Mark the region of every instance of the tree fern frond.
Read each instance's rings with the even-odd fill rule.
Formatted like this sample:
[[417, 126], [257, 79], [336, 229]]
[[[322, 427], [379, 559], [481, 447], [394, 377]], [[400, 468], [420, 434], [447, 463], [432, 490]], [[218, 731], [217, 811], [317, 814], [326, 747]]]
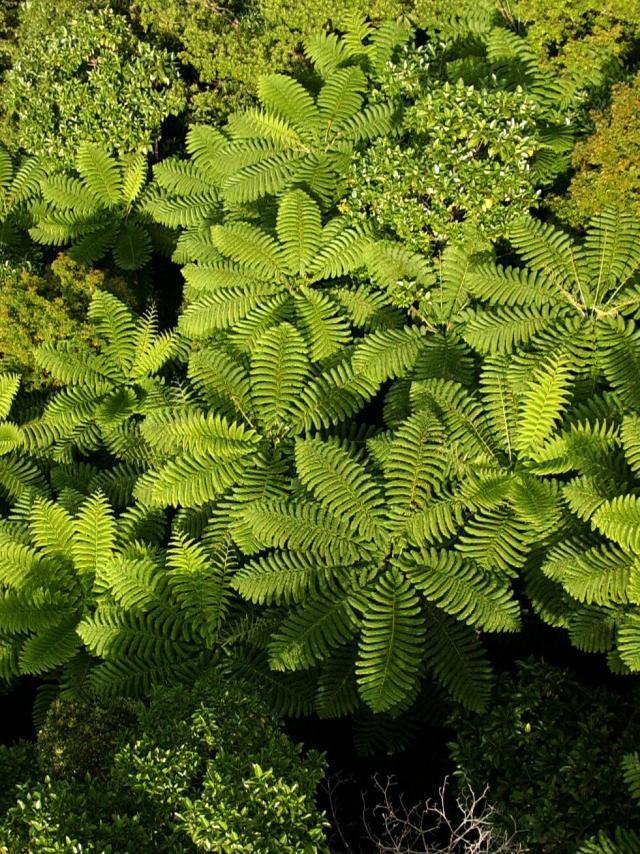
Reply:
[[[209, 337], [219, 330], [227, 328], [248, 315], [254, 309], [262, 305], [266, 298], [281, 291], [279, 286], [270, 283], [256, 284], [249, 289], [233, 288], [216, 291], [193, 301], [180, 316], [177, 330], [189, 337], [197, 339]], [[276, 303], [276, 309], [285, 302], [286, 296], [281, 296]]]
[[524, 454], [539, 449], [550, 436], [569, 400], [573, 375], [569, 365], [569, 358], [560, 352], [535, 371], [522, 398], [516, 438], [516, 449]]
[[309, 369], [305, 345], [301, 335], [292, 325], [283, 323], [266, 331], [260, 338], [252, 355], [251, 370], [252, 398], [256, 413], [268, 432], [278, 432], [287, 424], [296, 408], [296, 402], [305, 382]]
[[339, 316], [338, 308], [332, 300], [325, 294], [309, 288], [304, 288], [295, 298], [296, 311], [307, 338], [311, 359], [316, 362], [333, 355], [350, 342], [351, 335], [348, 324], [343, 317]]
[[210, 412], [205, 414], [197, 410], [186, 410], [182, 412], [170, 409], [151, 414], [144, 422], [141, 429], [151, 446], [161, 454], [171, 454], [179, 450], [191, 453], [203, 453], [210, 454], [220, 460], [241, 458], [253, 452], [260, 438], [254, 430], [237, 423], [231, 423], [221, 416]]
[[508, 353], [518, 346], [527, 343], [538, 333], [548, 327], [557, 315], [559, 311], [543, 306], [539, 309], [527, 306], [521, 307], [515, 306], [478, 311], [468, 310], [460, 316], [463, 325], [461, 334], [464, 340], [482, 355], [493, 353]]
[[250, 526], [257, 543], [262, 547], [282, 549], [286, 548], [296, 551], [329, 558], [345, 566], [355, 562], [361, 555], [365, 544], [348, 523], [320, 506], [309, 503], [290, 503], [281, 501], [258, 504], [253, 503], [244, 508], [242, 515], [245, 522]]
[[464, 503], [458, 495], [450, 495], [445, 493], [429, 503], [422, 509], [408, 519], [405, 528], [407, 539], [417, 546], [426, 542], [435, 544], [451, 538], [458, 532], [464, 521]]
[[356, 650], [350, 646], [345, 645], [333, 651], [330, 658], [324, 662], [318, 680], [316, 703], [317, 714], [321, 719], [341, 717], [353, 713], [359, 704], [359, 700], [355, 675]]
[[622, 757], [621, 764], [625, 784], [631, 796], [635, 801], [640, 802], [640, 754], [635, 752], [626, 754]]
[[360, 68], [352, 66], [337, 69], [326, 80], [317, 99], [319, 113], [326, 127], [326, 135], [337, 136], [343, 134], [348, 121], [356, 115], [362, 106], [364, 92], [366, 88], [366, 79], [363, 72]]
[[630, 414], [624, 416], [621, 426], [620, 432], [620, 436], [624, 450], [626, 459], [634, 474], [640, 475], [640, 416]]
[[439, 422], [431, 413], [419, 411], [409, 417], [395, 433], [393, 439], [388, 448], [383, 465], [386, 481], [385, 493], [389, 508], [389, 519], [392, 525], [405, 525], [410, 517], [424, 509], [444, 480], [447, 469], [447, 462], [442, 453], [442, 447], [444, 443], [444, 432]]
[[375, 538], [380, 524], [379, 514], [382, 503], [382, 496], [373, 479], [362, 464], [355, 459], [345, 450], [334, 444], [322, 442], [318, 439], [297, 440], [295, 447], [295, 459], [298, 474], [302, 482], [328, 510], [343, 518], [351, 520], [365, 538]]
[[77, 621], [77, 616], [71, 614], [54, 625], [45, 627], [24, 641], [19, 657], [20, 672], [24, 674], [37, 675], [50, 671], [70, 660], [80, 645], [80, 639], [76, 631]]
[[278, 237], [282, 245], [282, 253], [289, 270], [294, 273], [303, 275], [321, 240], [322, 228], [320, 208], [309, 195], [300, 190], [295, 190], [285, 193], [279, 200], [276, 227]]
[[508, 356], [501, 354], [489, 356], [484, 359], [479, 383], [487, 417], [490, 422], [494, 436], [498, 439], [500, 446], [511, 462], [516, 451], [519, 411], [519, 401], [510, 381], [510, 360]]
[[425, 598], [449, 614], [472, 626], [488, 631], [516, 631], [520, 627], [519, 608], [510, 589], [500, 577], [482, 570], [461, 558], [453, 552], [421, 549], [403, 555], [403, 567], [409, 579]]
[[92, 576], [96, 572], [102, 561], [107, 560], [115, 544], [116, 526], [112, 510], [105, 496], [98, 493], [86, 501], [75, 518], [75, 532], [71, 547], [75, 566], [79, 573]]
[[168, 582], [175, 601], [182, 613], [184, 619], [203, 639], [207, 647], [211, 648], [218, 637], [220, 626], [229, 608], [230, 590], [228, 584], [230, 576], [236, 568], [235, 556], [232, 544], [228, 541], [209, 554], [201, 544], [189, 539], [183, 535], [175, 534], [167, 552]]
[[117, 206], [121, 201], [123, 192], [122, 175], [117, 161], [106, 153], [101, 146], [88, 142], [84, 142], [79, 146], [76, 156], [76, 167], [83, 180], [86, 187], [104, 205], [108, 207]]
[[214, 455], [206, 453], [184, 454], [166, 463], [156, 470], [148, 472], [139, 479], [134, 493], [136, 498], [148, 507], [179, 506], [190, 507], [202, 505], [212, 500], [224, 492], [241, 478], [251, 459], [246, 455], [237, 459], [220, 460]]
[[425, 628], [418, 599], [405, 578], [396, 570], [391, 570], [380, 577], [366, 598], [366, 609], [363, 615], [356, 670], [359, 692], [362, 698], [374, 712], [383, 712], [400, 704], [416, 692], [424, 651]]
[[466, 707], [475, 711], [481, 711], [486, 708], [491, 693], [492, 681], [492, 670], [482, 646], [473, 630], [432, 606], [428, 610], [426, 622], [425, 649], [425, 662], [436, 678], [452, 695], [455, 699]]
[[484, 264], [476, 267], [470, 277], [468, 286], [473, 295], [492, 304], [504, 306], [534, 306], [539, 307], [559, 301], [558, 286], [550, 279], [545, 271], [506, 267]]
[[464, 342], [453, 333], [434, 331], [425, 336], [420, 352], [414, 365], [413, 378], [417, 380], [434, 379], [440, 379], [457, 382], [463, 385], [471, 385], [475, 377], [475, 366], [472, 354]]
[[573, 645], [583, 652], [601, 653], [609, 651], [612, 647], [614, 639], [614, 631], [616, 623], [614, 611], [611, 607], [601, 606], [595, 605], [585, 605], [570, 618], [569, 629], [569, 636]]
[[579, 476], [567, 482], [562, 488], [564, 498], [572, 512], [584, 521], [589, 521], [601, 505], [606, 501], [614, 497], [615, 492], [611, 485], [605, 483], [597, 477]]
[[616, 647], [621, 659], [630, 669], [633, 672], [640, 670], [640, 616], [636, 613], [630, 613], [623, 618], [617, 626], [616, 635]]
[[8, 418], [12, 405], [20, 385], [20, 376], [15, 373], [6, 373], [0, 375], [0, 419], [4, 419]]
[[377, 331], [366, 337], [357, 346], [353, 359], [353, 367], [358, 371], [378, 382], [402, 376], [408, 372], [414, 365], [424, 345], [424, 338], [418, 327], [411, 326], [400, 329], [391, 329]]
[[324, 589], [334, 577], [339, 577], [345, 573], [344, 568], [329, 561], [321, 561], [302, 552], [287, 551], [270, 553], [264, 557], [246, 563], [233, 578], [232, 585], [243, 597], [257, 604], [284, 604], [303, 601], [308, 595]]
[[635, 495], [622, 495], [607, 501], [603, 502], [592, 518], [592, 524], [605, 535], [624, 548], [640, 553], [640, 498]]
[[317, 109], [312, 96], [303, 86], [292, 78], [282, 74], [270, 74], [261, 76], [258, 85], [258, 95], [263, 105], [284, 120], [295, 127], [302, 138], [313, 138], [320, 131], [320, 124]]
[[471, 396], [467, 390], [455, 382], [440, 380], [414, 381], [411, 386], [410, 395], [413, 410], [424, 409], [434, 414], [442, 423], [447, 433], [447, 441], [451, 444], [459, 444], [461, 450], [470, 455], [479, 455], [496, 458], [496, 443], [490, 431], [485, 412], [477, 399]]
[[349, 599], [349, 595], [341, 591], [325, 591], [321, 596], [309, 599], [301, 606], [291, 611], [281, 624], [277, 632], [273, 635], [269, 645], [269, 664], [273, 670], [295, 670], [306, 669], [330, 657], [334, 650], [350, 641], [354, 636], [358, 626], [358, 620]]
[[512, 512], [506, 510], [479, 511], [468, 521], [455, 547], [463, 556], [475, 561], [486, 568], [511, 574], [524, 564], [529, 550], [529, 535], [528, 526], [516, 519]]
[[29, 529], [33, 543], [44, 555], [71, 560], [73, 556], [73, 542], [76, 529], [73, 517], [54, 502], [36, 498], [30, 514]]

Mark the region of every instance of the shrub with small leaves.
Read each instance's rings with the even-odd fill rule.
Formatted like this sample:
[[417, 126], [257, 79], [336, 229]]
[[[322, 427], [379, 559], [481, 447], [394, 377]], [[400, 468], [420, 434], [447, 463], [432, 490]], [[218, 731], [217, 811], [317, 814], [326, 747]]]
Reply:
[[101, 270], [82, 266], [65, 255], [60, 256], [43, 273], [27, 270], [17, 270], [6, 267], [0, 271], [0, 371], [18, 371], [22, 378], [23, 387], [29, 390], [51, 385], [53, 379], [35, 363], [34, 351], [37, 346], [48, 341], [72, 341], [76, 344], [95, 344], [95, 329], [87, 317], [90, 299], [95, 290], [106, 290], [116, 294], [130, 303], [133, 299], [129, 286], [122, 278], [112, 276]]
[[563, 0], [562, 4], [549, 0], [516, 0], [516, 3], [499, 3], [507, 20], [512, 23], [519, 22], [526, 26], [527, 40], [539, 57], [540, 61], [556, 72], [564, 72], [576, 77], [581, 77], [597, 85], [617, 71], [620, 63], [633, 47], [633, 43], [640, 33], [640, 0]]
[[591, 135], [577, 144], [574, 151], [573, 164], [576, 171], [571, 183], [568, 197], [561, 197], [556, 200], [558, 211], [576, 223], [583, 222], [609, 204], [613, 204], [640, 217], [640, 73], [628, 82], [615, 84], [611, 91], [611, 103], [605, 110], [591, 114], [595, 127]]
[[636, 749], [640, 741], [640, 717], [637, 690], [611, 690], [603, 686], [587, 685], [569, 671], [531, 660], [520, 663], [516, 678], [504, 675], [499, 679], [490, 710], [479, 717], [457, 712], [451, 722], [456, 731], [456, 740], [450, 747], [462, 784], [478, 788], [489, 784], [489, 798], [499, 813], [514, 821], [523, 840], [536, 851], [573, 854], [580, 843], [600, 830], [612, 831], [618, 824], [629, 830], [640, 830], [640, 810], [626, 795], [621, 761], [626, 752]]
[[[0, 821], [0, 852], [63, 851], [103, 852], [108, 851], [232, 851], [241, 854], [319, 854], [327, 851], [324, 835], [326, 822], [314, 803], [314, 792], [323, 774], [324, 762], [316, 752], [302, 756], [301, 749], [280, 732], [277, 720], [266, 708], [256, 685], [232, 682], [218, 670], [201, 677], [192, 689], [161, 689], [153, 695], [148, 709], [140, 710], [131, 731], [133, 705], [121, 702], [108, 706], [63, 702], [55, 703], [38, 738], [42, 772], [55, 770], [57, 777], [33, 775], [32, 780], [18, 785], [14, 802]], [[96, 749], [99, 734], [105, 735], [108, 747], [102, 754]]]
[[303, 0], [252, 0], [246, 3], [229, 1], [213, 4], [207, 0], [137, 0], [134, 6], [141, 22], [153, 36], [166, 39], [173, 48], [178, 50], [182, 63], [195, 69], [199, 82], [192, 92], [191, 113], [197, 121], [218, 120], [233, 111], [256, 103], [259, 76], [275, 71], [295, 73], [304, 69], [305, 61], [301, 46], [307, 37], [343, 20], [350, 15], [367, 15], [374, 19], [398, 16], [413, 4], [404, 0], [337, 0], [328, 7]]
[[388, 136], [375, 141], [364, 154], [354, 156], [351, 177], [351, 193], [344, 206], [356, 219], [372, 220], [381, 231], [400, 238], [413, 249], [428, 251], [434, 240], [460, 239], [470, 226], [491, 238], [505, 233], [511, 221], [525, 209], [537, 205], [539, 193], [531, 166], [532, 157], [541, 147], [536, 125], [541, 110], [521, 91], [490, 91], [459, 83], [435, 85], [408, 110], [405, 116], [403, 135], [399, 142]]
[[72, 8], [65, 17], [38, 3], [24, 5], [19, 28], [16, 34], [17, 46], [13, 63], [0, 89], [5, 121], [4, 135], [29, 154], [46, 155], [65, 165], [71, 163], [80, 140], [90, 139], [111, 149], [126, 152], [149, 146], [158, 139], [162, 122], [170, 115], [178, 115], [184, 108], [184, 90], [170, 53], [139, 40], [124, 17], [108, 9]]

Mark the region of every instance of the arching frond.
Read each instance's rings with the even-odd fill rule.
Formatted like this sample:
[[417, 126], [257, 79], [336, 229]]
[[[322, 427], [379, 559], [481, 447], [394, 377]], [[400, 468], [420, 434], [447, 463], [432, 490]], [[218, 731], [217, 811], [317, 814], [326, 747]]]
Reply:
[[374, 712], [380, 712], [396, 707], [416, 692], [424, 651], [425, 627], [417, 596], [399, 571], [391, 570], [379, 578], [366, 597], [366, 609], [363, 616], [356, 671], [360, 696]]

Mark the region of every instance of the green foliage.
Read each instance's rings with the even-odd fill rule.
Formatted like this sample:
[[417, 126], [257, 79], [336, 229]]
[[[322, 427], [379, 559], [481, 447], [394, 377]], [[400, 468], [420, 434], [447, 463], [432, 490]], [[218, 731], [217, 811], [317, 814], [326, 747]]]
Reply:
[[89, 8], [71, 3], [30, 3], [23, 5], [19, 27], [15, 36], [17, 44], [11, 69], [7, 73], [1, 87], [2, 109], [6, 118], [6, 131], [16, 146], [30, 154], [48, 156], [65, 165], [71, 164], [79, 143], [89, 139], [110, 151], [131, 152], [149, 146], [158, 139], [161, 124], [167, 116], [180, 114], [184, 106], [183, 86], [178, 79], [171, 55], [163, 49], [155, 48], [137, 39], [125, 18], [107, 8]]
[[11, 63], [13, 54], [15, 47], [15, 33], [18, 23], [18, 16], [20, 0], [7, 0], [0, 11], [0, 71], [4, 71]]
[[226, 2], [214, 6], [205, 0], [172, 0], [168, 3], [157, 0], [138, 0], [133, 6], [134, 14], [153, 37], [164, 39], [176, 50], [183, 64], [195, 68], [199, 84], [191, 95], [190, 111], [196, 121], [218, 121], [235, 110], [256, 105], [260, 75], [274, 73], [295, 73], [306, 69], [301, 47], [307, 38], [328, 28], [329, 23], [341, 23], [350, 15], [367, 15], [374, 19], [398, 16], [413, 4], [399, 0], [337, 0], [329, 10], [302, 0], [252, 0], [248, 3]]
[[604, 110], [592, 114], [594, 128], [590, 136], [578, 142], [573, 153], [573, 164], [575, 171], [569, 190], [569, 197], [559, 197], [553, 202], [558, 211], [579, 222], [591, 216], [607, 204], [614, 204], [638, 216], [640, 215], [640, 121], [640, 100], [637, 93], [640, 75], [636, 75], [630, 82], [614, 84], [611, 90], [611, 102]]
[[446, 31], [417, 48], [407, 43], [386, 62], [372, 69], [373, 97], [394, 97], [405, 104], [399, 134], [382, 137], [352, 158], [348, 196], [340, 206], [358, 221], [371, 221], [381, 232], [401, 238], [408, 247], [431, 253], [433, 242], [468, 238], [477, 231], [489, 238], [503, 237], [524, 209], [537, 206], [541, 189], [569, 166], [569, 155], [573, 142], [569, 105], [577, 96], [539, 68], [525, 41], [491, 24], [490, 20], [472, 29], [467, 40], [459, 31], [464, 27], [464, 18], [452, 34], [447, 34], [445, 21], [453, 15], [443, 10], [444, 20], [435, 25]]
[[[253, 854], [294, 854], [326, 851], [323, 816], [314, 805], [314, 793], [323, 773], [324, 762], [316, 752], [302, 756], [300, 749], [279, 731], [278, 723], [263, 702], [255, 685], [233, 682], [213, 671], [189, 689], [164, 689], [153, 696], [148, 710], [121, 703], [105, 705], [64, 701], [53, 706], [37, 741], [42, 772], [16, 788], [11, 806], [0, 820], [0, 837], [11, 851], [70, 851], [69, 845], [90, 852], [140, 850], [231, 850]], [[91, 752], [108, 722], [111, 726], [104, 752]]]
[[91, 296], [98, 290], [111, 291], [129, 303], [132, 299], [131, 289], [123, 279], [109, 275], [99, 269], [90, 269], [75, 262], [66, 255], [59, 255], [42, 275], [28, 270], [6, 271], [2, 277], [0, 308], [0, 364], [5, 371], [17, 371], [22, 375], [23, 388], [36, 389], [49, 385], [51, 378], [35, 363], [34, 350], [46, 341], [72, 342], [77, 346], [97, 344], [96, 333], [87, 316]]
[[137, 725], [142, 705], [134, 701], [114, 699], [107, 704], [100, 704], [93, 700], [56, 699], [49, 707], [44, 722], [37, 732], [37, 763], [39, 774], [57, 779], [82, 781], [88, 774], [96, 780], [107, 777], [118, 745], [122, 738]]
[[[619, 825], [623, 826], [622, 836], [635, 837], [640, 829], [640, 815], [636, 804], [626, 798], [621, 762], [630, 763], [624, 754], [638, 746], [640, 723], [637, 712], [637, 692], [626, 693], [584, 683], [571, 673], [545, 664], [529, 661], [520, 664], [516, 678], [504, 676], [499, 679], [491, 708], [486, 714], [472, 718], [467, 714], [456, 714], [451, 722], [456, 730], [456, 740], [450, 747], [460, 782], [478, 790], [488, 784], [497, 815], [510, 816], [507, 830], [512, 831], [514, 823], [526, 844], [541, 852], [575, 852], [580, 844], [600, 831], [603, 836]], [[580, 847], [581, 852], [634, 850], [612, 847]]]
[[544, 64], [556, 72], [587, 80], [593, 85], [598, 85], [617, 71], [620, 61], [629, 53], [638, 34], [640, 23], [640, 7], [635, 0], [607, 0], [603, 3], [590, 0], [570, 0], [561, 4], [554, 4], [546, 0], [517, 0], [504, 11], [508, 18], [520, 22], [526, 26], [527, 40]]
[[405, 135], [400, 143], [389, 136], [371, 146], [364, 155], [354, 159], [350, 179], [350, 194], [342, 208], [358, 221], [372, 221], [382, 232], [401, 239], [411, 248], [429, 252], [433, 241], [458, 240], [476, 229], [489, 238], [504, 235], [514, 218], [520, 216], [522, 210], [538, 204], [537, 177], [531, 166], [532, 156], [546, 148], [535, 126], [536, 106], [520, 93], [479, 91], [461, 81], [437, 85], [405, 114]]
[[78, 149], [75, 160], [75, 168], [80, 177], [49, 171], [40, 179], [39, 198], [29, 207], [33, 224], [29, 232], [34, 240], [44, 245], [69, 246], [68, 253], [72, 259], [84, 264], [91, 264], [110, 253], [117, 267], [125, 271], [137, 270], [149, 262], [154, 246], [162, 251], [171, 241], [170, 235], [162, 229], [154, 229], [144, 209], [146, 200], [145, 185], [147, 173], [147, 163], [145, 155], [139, 152], [118, 160], [107, 153], [106, 149], [93, 143], [83, 142]]
[[[305, 40], [305, 75], [265, 74], [256, 86], [257, 102], [231, 114], [223, 128], [194, 124], [186, 135], [186, 158], [173, 156], [155, 164], [151, 186], [143, 153], [115, 156], [105, 139], [79, 145], [73, 175], [42, 161], [0, 158], [4, 229], [11, 238], [29, 224], [31, 237], [47, 245], [69, 245], [69, 256], [90, 263], [109, 255], [125, 271], [146, 267], [162, 244], [182, 267], [186, 296], [174, 329], [161, 332], [154, 308], [141, 318], [111, 292], [122, 285], [61, 260], [39, 288], [25, 274], [6, 287], [8, 367], [22, 367], [26, 341], [44, 335], [27, 388], [51, 384], [44, 395], [20, 395], [17, 373], [0, 377], [0, 672], [6, 680], [26, 672], [50, 678], [38, 708], [55, 696], [144, 696], [154, 685], [190, 684], [212, 659], [260, 685], [266, 699], [283, 714], [356, 715], [369, 748], [386, 733], [394, 745], [427, 696], [451, 697], [473, 710], [487, 707], [493, 672], [483, 641], [492, 632], [517, 632], [523, 604], [585, 651], [605, 653], [616, 673], [640, 671], [640, 333], [638, 326], [640, 224], [629, 211], [600, 209], [581, 240], [523, 213], [566, 168], [573, 118], [589, 82], [542, 68], [526, 39], [507, 28], [487, 3], [461, 14], [436, 14], [434, 3], [425, 46], [417, 48], [406, 23], [348, 20], [342, 36], [322, 32]], [[237, 824], [255, 813], [259, 833], [278, 812], [269, 799], [272, 783], [283, 804], [299, 797], [287, 783], [252, 768], [241, 798], [226, 803], [214, 773], [205, 825], [189, 807], [172, 807], [194, 842], [221, 847], [218, 801]], [[63, 783], [70, 810], [69, 838], [77, 838], [95, 797]], [[228, 23], [223, 11], [193, 3], [193, 21], [216, 18], [215, 41]], [[181, 786], [185, 769], [152, 748], [160, 772]], [[153, 22], [169, 36], [183, 6], [173, 2]], [[143, 777], [157, 794], [162, 787], [142, 759]], [[42, 782], [43, 802], [64, 782]], [[47, 328], [37, 317], [45, 299], [51, 307]], [[240, 33], [250, 12], [233, 8]], [[154, 4], [139, 4], [150, 29]], [[407, 174], [392, 164], [406, 155]], [[29, 336], [12, 333], [18, 319]]]
[[[381, 452], [381, 470], [346, 443], [299, 440], [295, 448], [297, 475], [307, 494], [296, 497], [296, 503], [269, 501], [248, 506], [242, 516], [254, 536], [253, 552], [269, 547], [277, 549], [246, 564], [232, 583], [251, 602], [290, 606], [268, 646], [269, 663], [274, 670], [303, 670], [318, 664], [329, 667], [336, 650], [358, 637], [355, 677], [362, 700], [375, 712], [404, 708], [416, 696], [422, 674], [422, 661], [459, 700], [475, 709], [485, 706], [490, 672], [472, 632], [450, 621], [448, 614], [475, 628], [510, 632], [518, 627], [518, 608], [509, 589], [509, 577], [478, 560], [422, 546], [425, 539], [438, 544], [456, 530], [463, 517], [455, 509], [442, 536], [435, 516], [433, 537], [426, 530], [428, 516], [449, 492], [447, 462], [435, 450], [444, 443], [443, 427], [430, 412], [419, 411], [402, 426]], [[344, 708], [331, 708], [322, 697], [323, 714], [342, 714]], [[357, 708], [354, 694], [351, 711]]]

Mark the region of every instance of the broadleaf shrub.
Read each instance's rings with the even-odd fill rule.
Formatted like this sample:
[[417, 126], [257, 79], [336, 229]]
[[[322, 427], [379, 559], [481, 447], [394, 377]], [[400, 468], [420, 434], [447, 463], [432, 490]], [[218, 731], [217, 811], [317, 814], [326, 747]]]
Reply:
[[[299, 747], [285, 737], [255, 687], [233, 681], [214, 671], [190, 688], [162, 689], [153, 696], [147, 709], [123, 702], [106, 705], [58, 701], [50, 711], [37, 744], [40, 767], [14, 789], [14, 802], [0, 819], [0, 851], [69, 850], [70, 845], [84, 851], [127, 850], [232, 850], [259, 854], [312, 854], [327, 850], [324, 835], [325, 819], [314, 804], [314, 792], [325, 770], [322, 757], [313, 751], [303, 756]], [[10, 756], [22, 757], [21, 747], [7, 749]]]
[[150, 147], [158, 140], [163, 120], [171, 115], [178, 115], [184, 108], [184, 86], [178, 77], [172, 54], [161, 48], [156, 48], [138, 39], [125, 18], [104, 4], [101, 8], [47, 2], [23, 4], [12, 63], [0, 87], [1, 109], [5, 117], [5, 138], [18, 148], [30, 154], [51, 157], [58, 164], [71, 164], [80, 142], [87, 140], [124, 153]]
[[487, 796], [496, 809], [496, 820], [505, 815], [505, 830], [512, 831], [515, 823], [519, 838], [534, 850], [548, 852], [574, 852], [582, 842], [599, 833], [614, 832], [617, 824], [631, 832], [640, 830], [640, 808], [627, 796], [621, 763], [628, 752], [637, 748], [640, 732], [637, 690], [620, 686], [618, 690], [586, 683], [569, 671], [533, 659], [519, 663], [516, 676], [500, 676], [490, 710], [480, 716], [456, 715], [450, 720], [456, 734], [450, 750], [457, 767], [456, 775], [461, 785], [477, 790], [488, 784]]

